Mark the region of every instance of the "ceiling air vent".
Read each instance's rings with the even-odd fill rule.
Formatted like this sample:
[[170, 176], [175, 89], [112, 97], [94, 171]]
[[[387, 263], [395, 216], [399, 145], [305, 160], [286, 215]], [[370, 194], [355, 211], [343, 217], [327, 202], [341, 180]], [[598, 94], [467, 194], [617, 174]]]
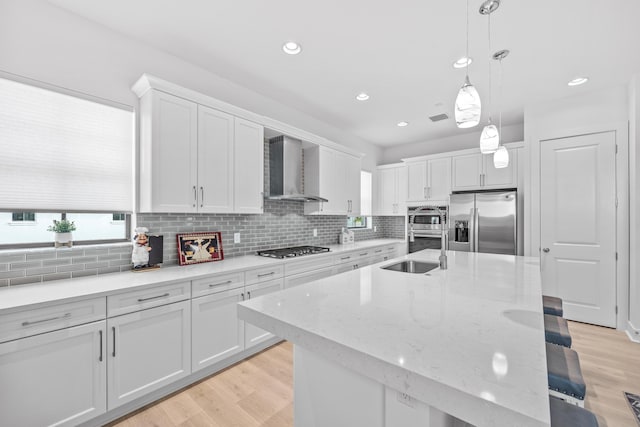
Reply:
[[428, 117], [432, 122], [436, 122], [448, 119], [450, 117], [445, 113], [444, 113]]

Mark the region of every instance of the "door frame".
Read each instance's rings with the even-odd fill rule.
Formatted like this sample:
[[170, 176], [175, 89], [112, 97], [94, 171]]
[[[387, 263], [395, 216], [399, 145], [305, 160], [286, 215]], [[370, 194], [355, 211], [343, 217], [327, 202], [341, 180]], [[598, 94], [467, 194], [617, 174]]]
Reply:
[[525, 171], [525, 177], [529, 176], [529, 185], [525, 185], [525, 192], [528, 196], [525, 205], [525, 256], [540, 257], [541, 216], [540, 209], [541, 205], [540, 194], [540, 148], [541, 141], [598, 133], [614, 131], [617, 148], [616, 161], [616, 195], [618, 202], [616, 213], [616, 250], [618, 254], [618, 260], [616, 268], [616, 329], [625, 330], [629, 312], [629, 228], [629, 122], [614, 122], [616, 123], [603, 124], [558, 130], [544, 131], [533, 137], [525, 147], [529, 161]]

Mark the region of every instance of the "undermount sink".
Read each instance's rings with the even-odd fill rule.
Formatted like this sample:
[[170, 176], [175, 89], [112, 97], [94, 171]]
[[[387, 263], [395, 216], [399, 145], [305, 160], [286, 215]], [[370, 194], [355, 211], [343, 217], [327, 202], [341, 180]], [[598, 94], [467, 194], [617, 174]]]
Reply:
[[435, 262], [426, 262], [410, 260], [406, 260], [397, 263], [388, 265], [381, 268], [386, 270], [409, 273], [422, 274], [430, 271], [439, 267], [439, 263]]

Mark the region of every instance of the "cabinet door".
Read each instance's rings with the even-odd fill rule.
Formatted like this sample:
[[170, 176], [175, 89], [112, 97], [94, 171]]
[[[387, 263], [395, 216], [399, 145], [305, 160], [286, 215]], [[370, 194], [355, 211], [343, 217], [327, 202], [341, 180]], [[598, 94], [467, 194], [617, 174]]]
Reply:
[[448, 201], [451, 191], [451, 158], [440, 158], [436, 159], [427, 160], [427, 170], [428, 174], [427, 185], [427, 195], [429, 200], [444, 200]]
[[397, 170], [394, 168], [387, 168], [385, 169], [378, 169], [378, 210], [377, 215], [393, 215], [395, 212], [397, 185]]
[[508, 149], [509, 157], [509, 165], [505, 168], [496, 169], [493, 165], [493, 154], [483, 156], [484, 166], [483, 188], [489, 189], [496, 188], [517, 188], [517, 165], [518, 161], [517, 156], [517, 149]]
[[264, 129], [261, 125], [235, 117], [234, 168], [234, 212], [241, 213], [263, 213], [264, 198]]
[[198, 106], [198, 185], [197, 192], [198, 202], [197, 211], [208, 213], [222, 213], [233, 212], [234, 206], [234, 152], [233, 148], [234, 136], [234, 119], [231, 115], [203, 106]]
[[[249, 299], [275, 292], [283, 289], [283, 278], [273, 280], [249, 286], [246, 286], [245, 298]], [[253, 325], [245, 322], [245, 349], [255, 345], [268, 339], [275, 336], [271, 333]]]
[[474, 154], [455, 156], [452, 159], [452, 190], [455, 191], [479, 189], [481, 184], [481, 176], [483, 163], [482, 154], [478, 153]]
[[407, 200], [412, 201], [416, 201], [425, 200], [427, 197], [427, 161], [420, 161], [422, 162], [409, 163], [407, 164], [408, 184], [408, 196]]
[[397, 180], [396, 184], [396, 189], [397, 193], [396, 202], [395, 216], [405, 216], [407, 212], [408, 188], [408, 171], [406, 166], [396, 168], [396, 176]]
[[47, 425], [66, 426], [76, 425], [106, 412], [106, 321], [100, 321], [12, 341], [0, 344], [0, 383], [3, 390], [0, 402], [0, 426], [43, 426]]
[[192, 299], [192, 363], [193, 371], [209, 366], [243, 350], [244, 346], [244, 322], [238, 319], [237, 312], [237, 303], [241, 301], [244, 287]]
[[108, 333], [108, 389], [108, 409], [112, 409], [149, 393], [190, 374], [191, 370], [191, 348], [190, 301], [179, 302], [107, 319]]
[[348, 201], [348, 216], [359, 216], [361, 208], [361, 158], [345, 154], [341, 154], [344, 158], [344, 163], [345, 167], [344, 172], [345, 176], [344, 187], [347, 191], [346, 197]]
[[[143, 143], [141, 151], [141, 192], [152, 191], [152, 212], [196, 212], [197, 197], [197, 104], [159, 91], [151, 91], [150, 96], [153, 96], [150, 143], [150, 147]], [[144, 178], [147, 173], [146, 169], [147, 165], [146, 156], [152, 156], [151, 166], [152, 174], [150, 185], [144, 185]], [[140, 195], [142, 201], [147, 195]]]

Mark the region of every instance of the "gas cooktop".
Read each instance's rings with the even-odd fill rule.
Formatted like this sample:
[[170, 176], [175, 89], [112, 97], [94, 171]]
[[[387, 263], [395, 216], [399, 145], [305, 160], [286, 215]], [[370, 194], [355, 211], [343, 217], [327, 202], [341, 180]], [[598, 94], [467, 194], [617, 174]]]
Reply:
[[283, 259], [284, 258], [295, 257], [314, 254], [328, 252], [331, 250], [329, 248], [313, 246], [298, 246], [296, 247], [292, 247], [275, 249], [260, 251], [257, 252], [258, 255], [268, 257]]

